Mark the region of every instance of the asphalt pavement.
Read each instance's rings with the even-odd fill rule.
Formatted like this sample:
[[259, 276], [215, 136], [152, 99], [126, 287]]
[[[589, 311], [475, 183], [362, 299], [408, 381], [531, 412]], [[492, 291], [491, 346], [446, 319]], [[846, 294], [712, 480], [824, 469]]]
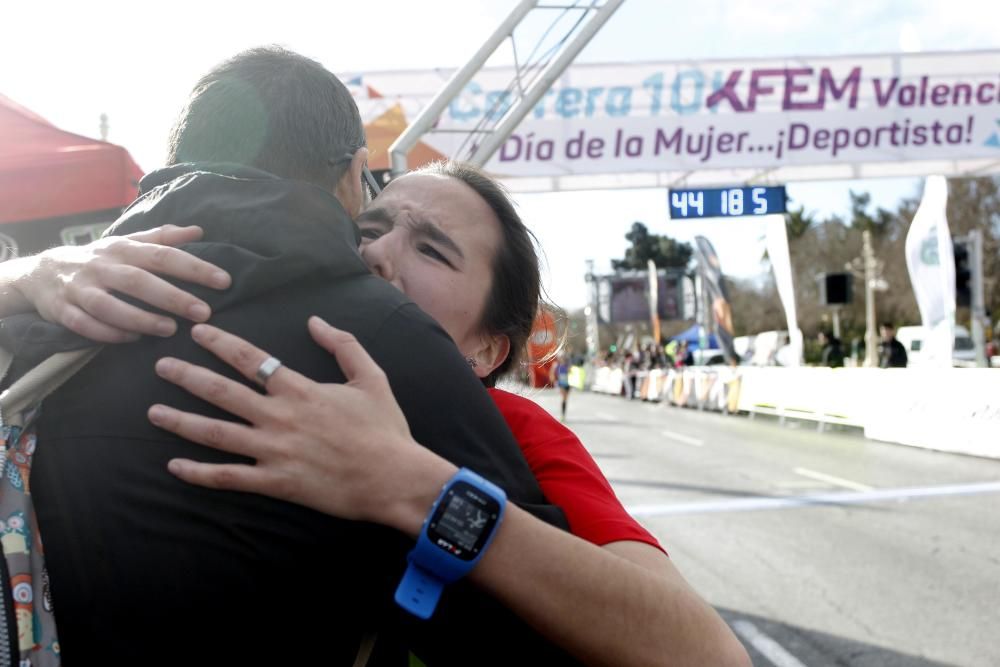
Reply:
[[[661, 541], [684, 576], [716, 607], [746, 645], [757, 667], [898, 666], [929, 667], [943, 665], [997, 667], [1000, 663], [1000, 461], [956, 455], [866, 440], [857, 432], [845, 430], [818, 432], [814, 424], [724, 415], [583, 392], [572, 393], [566, 422], [592, 453], [627, 508]], [[520, 390], [558, 416], [559, 400], [555, 390]]]

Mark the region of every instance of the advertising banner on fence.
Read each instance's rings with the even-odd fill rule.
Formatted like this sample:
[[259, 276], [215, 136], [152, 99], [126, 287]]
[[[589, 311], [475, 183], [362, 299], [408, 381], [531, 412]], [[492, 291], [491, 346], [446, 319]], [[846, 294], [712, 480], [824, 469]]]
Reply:
[[[489, 170], [509, 178], [647, 172], [697, 172], [717, 170], [781, 170], [785, 180], [795, 179], [795, 166], [1000, 159], [1000, 50], [996, 51], [586, 65], [573, 64], [529, 114], [490, 162]], [[382, 138], [375, 147], [376, 167], [384, 158], [388, 144], [445, 83], [452, 70], [353, 73], [345, 76], [368, 126]], [[454, 131], [488, 129], [509, 109], [516, 86], [513, 67], [480, 71], [443, 113], [433, 133], [426, 136], [411, 157], [418, 162], [440, 156], [463, 158], [476, 137]]]

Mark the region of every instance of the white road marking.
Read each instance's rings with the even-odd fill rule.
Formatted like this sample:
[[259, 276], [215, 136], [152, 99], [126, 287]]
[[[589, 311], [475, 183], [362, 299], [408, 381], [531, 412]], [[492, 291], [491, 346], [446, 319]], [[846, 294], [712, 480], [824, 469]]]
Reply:
[[685, 444], [697, 447], [702, 447], [704, 443], [701, 439], [696, 438], [668, 430], [661, 430], [662, 435], [668, 438]]
[[626, 506], [626, 510], [633, 516], [658, 516], [707, 513], [732, 512], [796, 508], [806, 506], [863, 504], [872, 502], [943, 496], [1000, 493], [1000, 481], [968, 484], [884, 489], [861, 492], [835, 492], [776, 498], [772, 497], [744, 498], [685, 503]]
[[799, 660], [772, 638], [759, 630], [755, 625], [745, 620], [737, 620], [732, 623], [733, 630], [773, 664], [777, 667], [807, 667], [804, 663]]
[[814, 481], [802, 480], [786, 480], [784, 481], [779, 481], [774, 483], [774, 486], [780, 489], [815, 489], [816, 485]]
[[620, 420], [619, 418], [611, 414], [604, 412], [595, 412], [594, 416], [602, 420], [610, 422], [619, 422]]
[[871, 491], [873, 487], [823, 473], [804, 468], [795, 468], [794, 472], [802, 476], [834, 485], [858, 491]]

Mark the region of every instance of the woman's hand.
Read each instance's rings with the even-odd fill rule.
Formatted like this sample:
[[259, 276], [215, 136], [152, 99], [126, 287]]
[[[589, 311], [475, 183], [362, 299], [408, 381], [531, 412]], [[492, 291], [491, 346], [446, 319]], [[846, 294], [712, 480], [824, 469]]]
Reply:
[[[185, 481], [210, 487], [258, 493], [297, 503], [337, 516], [386, 524], [415, 537], [442, 485], [457, 468], [414, 442], [383, 373], [352, 336], [311, 317], [308, 327], [315, 341], [335, 356], [349, 382], [345, 384], [318, 384], [282, 366], [267, 381], [267, 396], [198, 366], [171, 358], [160, 359], [157, 374], [251, 423], [246, 425], [208, 418], [158, 405], [149, 408], [152, 423], [195, 442], [257, 459], [257, 465], [198, 463], [182, 459], [171, 460], [169, 470]], [[587, 665], [719, 665], [749, 667], [746, 653], [718, 615], [694, 593], [662, 553], [645, 544], [621, 543], [600, 548], [542, 522], [511, 503], [492, 545], [470, 578], [557, 644], [567, 648]], [[191, 332], [196, 341], [251, 379], [268, 354], [239, 338], [207, 325], [197, 325]]]
[[[266, 395], [196, 365], [171, 358], [161, 359], [156, 366], [157, 374], [212, 404], [246, 420], [250, 425], [212, 419], [160, 405], [151, 406], [148, 417], [154, 424], [189, 440], [218, 449], [256, 459], [257, 464], [206, 464], [184, 459], [170, 460], [169, 471], [187, 482], [213, 488], [257, 493], [300, 504], [341, 518], [371, 521], [389, 525], [415, 537], [439, 489], [458, 468], [414, 442], [384, 373], [351, 334], [334, 328], [314, 316], [307, 325], [315, 342], [335, 356], [348, 381], [344, 384], [319, 384], [286, 367], [281, 367], [267, 380]], [[194, 340], [251, 380], [268, 354], [242, 339], [206, 324], [191, 329]]]
[[27, 271], [13, 281], [13, 286], [29, 306], [33, 306], [44, 319], [61, 324], [82, 336], [104, 343], [118, 343], [136, 339], [139, 334], [169, 336], [176, 332], [176, 323], [169, 317], [151, 313], [122, 301], [112, 291], [133, 297], [154, 307], [197, 322], [206, 321], [212, 313], [206, 303], [154, 274], [158, 274], [217, 289], [226, 289], [230, 284], [230, 275], [213, 265], [171, 246], [197, 241], [202, 235], [202, 228], [166, 226], [121, 237], [107, 237], [83, 246], [65, 246], [48, 250], [34, 257], [15, 260], [32, 263]]

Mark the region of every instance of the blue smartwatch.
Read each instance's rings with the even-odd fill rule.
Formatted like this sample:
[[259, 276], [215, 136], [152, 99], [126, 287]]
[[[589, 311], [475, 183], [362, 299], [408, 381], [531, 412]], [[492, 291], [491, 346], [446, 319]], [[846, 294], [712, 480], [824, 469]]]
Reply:
[[408, 556], [408, 566], [395, 594], [395, 600], [403, 608], [422, 619], [431, 618], [445, 585], [456, 581], [471, 570], [486, 551], [502, 519], [506, 502], [506, 495], [502, 489], [468, 469], [462, 468], [444, 486], [422, 527], [415, 546]]

